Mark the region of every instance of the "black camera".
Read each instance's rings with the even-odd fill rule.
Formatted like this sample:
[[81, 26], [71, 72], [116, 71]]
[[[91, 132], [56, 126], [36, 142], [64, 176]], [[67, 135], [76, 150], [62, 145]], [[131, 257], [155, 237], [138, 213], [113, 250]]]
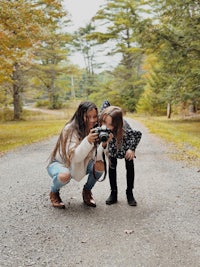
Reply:
[[97, 133], [98, 133], [98, 137], [100, 142], [107, 142], [107, 141], [109, 138], [109, 136], [111, 132], [111, 130], [105, 127], [107, 126], [103, 125], [95, 128], [94, 127], [94, 132]]

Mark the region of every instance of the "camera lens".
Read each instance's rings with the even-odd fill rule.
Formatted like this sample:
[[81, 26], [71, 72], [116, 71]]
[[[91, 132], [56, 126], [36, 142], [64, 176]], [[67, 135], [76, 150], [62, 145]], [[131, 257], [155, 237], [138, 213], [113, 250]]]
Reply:
[[106, 142], [108, 140], [109, 136], [110, 135], [106, 132], [100, 132], [99, 136], [99, 140], [102, 142]]

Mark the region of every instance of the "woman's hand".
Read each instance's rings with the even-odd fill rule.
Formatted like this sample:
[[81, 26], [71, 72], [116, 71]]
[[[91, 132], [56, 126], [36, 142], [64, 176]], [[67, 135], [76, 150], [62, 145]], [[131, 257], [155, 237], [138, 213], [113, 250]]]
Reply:
[[98, 133], [96, 133], [95, 134], [94, 129], [91, 129], [87, 137], [89, 143], [91, 144], [98, 140]]
[[126, 151], [125, 158], [127, 160], [133, 160], [135, 156], [135, 151], [133, 151], [129, 149]]

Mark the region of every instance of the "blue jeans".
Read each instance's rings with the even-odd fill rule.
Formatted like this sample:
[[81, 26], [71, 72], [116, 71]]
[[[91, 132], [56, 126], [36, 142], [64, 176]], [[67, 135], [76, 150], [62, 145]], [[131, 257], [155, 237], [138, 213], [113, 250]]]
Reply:
[[88, 178], [86, 184], [84, 185], [84, 189], [91, 190], [99, 178], [102, 176], [103, 172], [95, 171], [95, 176], [97, 177], [94, 177], [93, 168], [94, 162], [92, 159], [88, 164], [86, 172], [87, 175], [88, 173]]
[[[69, 183], [70, 180], [65, 183], [62, 183], [58, 178], [59, 173], [63, 173], [70, 172], [68, 168], [66, 167], [61, 163], [57, 161], [55, 161], [53, 162], [47, 166], [47, 169], [48, 173], [52, 179], [52, 182], [51, 191], [55, 193], [59, 191], [61, 187], [68, 183]], [[87, 175], [88, 173], [88, 178], [86, 184], [84, 185], [84, 189], [91, 190], [95, 184], [98, 178], [99, 179], [103, 173], [95, 171], [96, 180], [93, 173], [93, 166], [94, 162], [92, 159], [88, 164], [86, 172]]]

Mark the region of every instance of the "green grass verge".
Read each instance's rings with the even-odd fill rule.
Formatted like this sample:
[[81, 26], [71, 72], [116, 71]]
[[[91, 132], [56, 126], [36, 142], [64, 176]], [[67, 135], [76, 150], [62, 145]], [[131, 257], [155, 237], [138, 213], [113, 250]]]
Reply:
[[[0, 154], [16, 148], [25, 145], [40, 141], [55, 135], [59, 135], [62, 128], [66, 122], [72, 115], [74, 111], [72, 108], [67, 110], [48, 114], [43, 112], [34, 111], [27, 111], [25, 114], [24, 121], [14, 122], [4, 122], [0, 123]], [[186, 120], [174, 118], [169, 120], [165, 117], [141, 117], [130, 114], [126, 115], [140, 121], [148, 128], [150, 132], [159, 136], [174, 146], [169, 154], [178, 160], [184, 160], [193, 165], [199, 165], [200, 159], [200, 120]]]
[[136, 117], [131, 115], [131, 117], [140, 121], [148, 128], [150, 132], [157, 135], [162, 138], [166, 141], [170, 143], [176, 150], [171, 151], [170, 155], [178, 160], [185, 160], [189, 163], [193, 165], [199, 165], [200, 159], [200, 119], [190, 119], [185, 120], [180, 118], [176, 118], [168, 119], [165, 117]]
[[19, 121], [14, 121], [0, 122], [0, 156], [5, 152], [9, 151], [18, 147], [40, 141], [55, 135], [59, 135], [60, 132], [64, 125], [72, 115], [74, 113], [74, 109], [70, 108], [65, 110], [55, 111], [49, 110], [36, 111], [38, 110], [33, 111], [25, 110], [23, 113], [23, 119], [25, 120]]
[[0, 123], [0, 153], [6, 152], [10, 150], [14, 149], [20, 146], [30, 144], [34, 142], [40, 141], [51, 136], [59, 134], [66, 121], [67, 120], [49, 120], [45, 121], [26, 121], [14, 122]]

